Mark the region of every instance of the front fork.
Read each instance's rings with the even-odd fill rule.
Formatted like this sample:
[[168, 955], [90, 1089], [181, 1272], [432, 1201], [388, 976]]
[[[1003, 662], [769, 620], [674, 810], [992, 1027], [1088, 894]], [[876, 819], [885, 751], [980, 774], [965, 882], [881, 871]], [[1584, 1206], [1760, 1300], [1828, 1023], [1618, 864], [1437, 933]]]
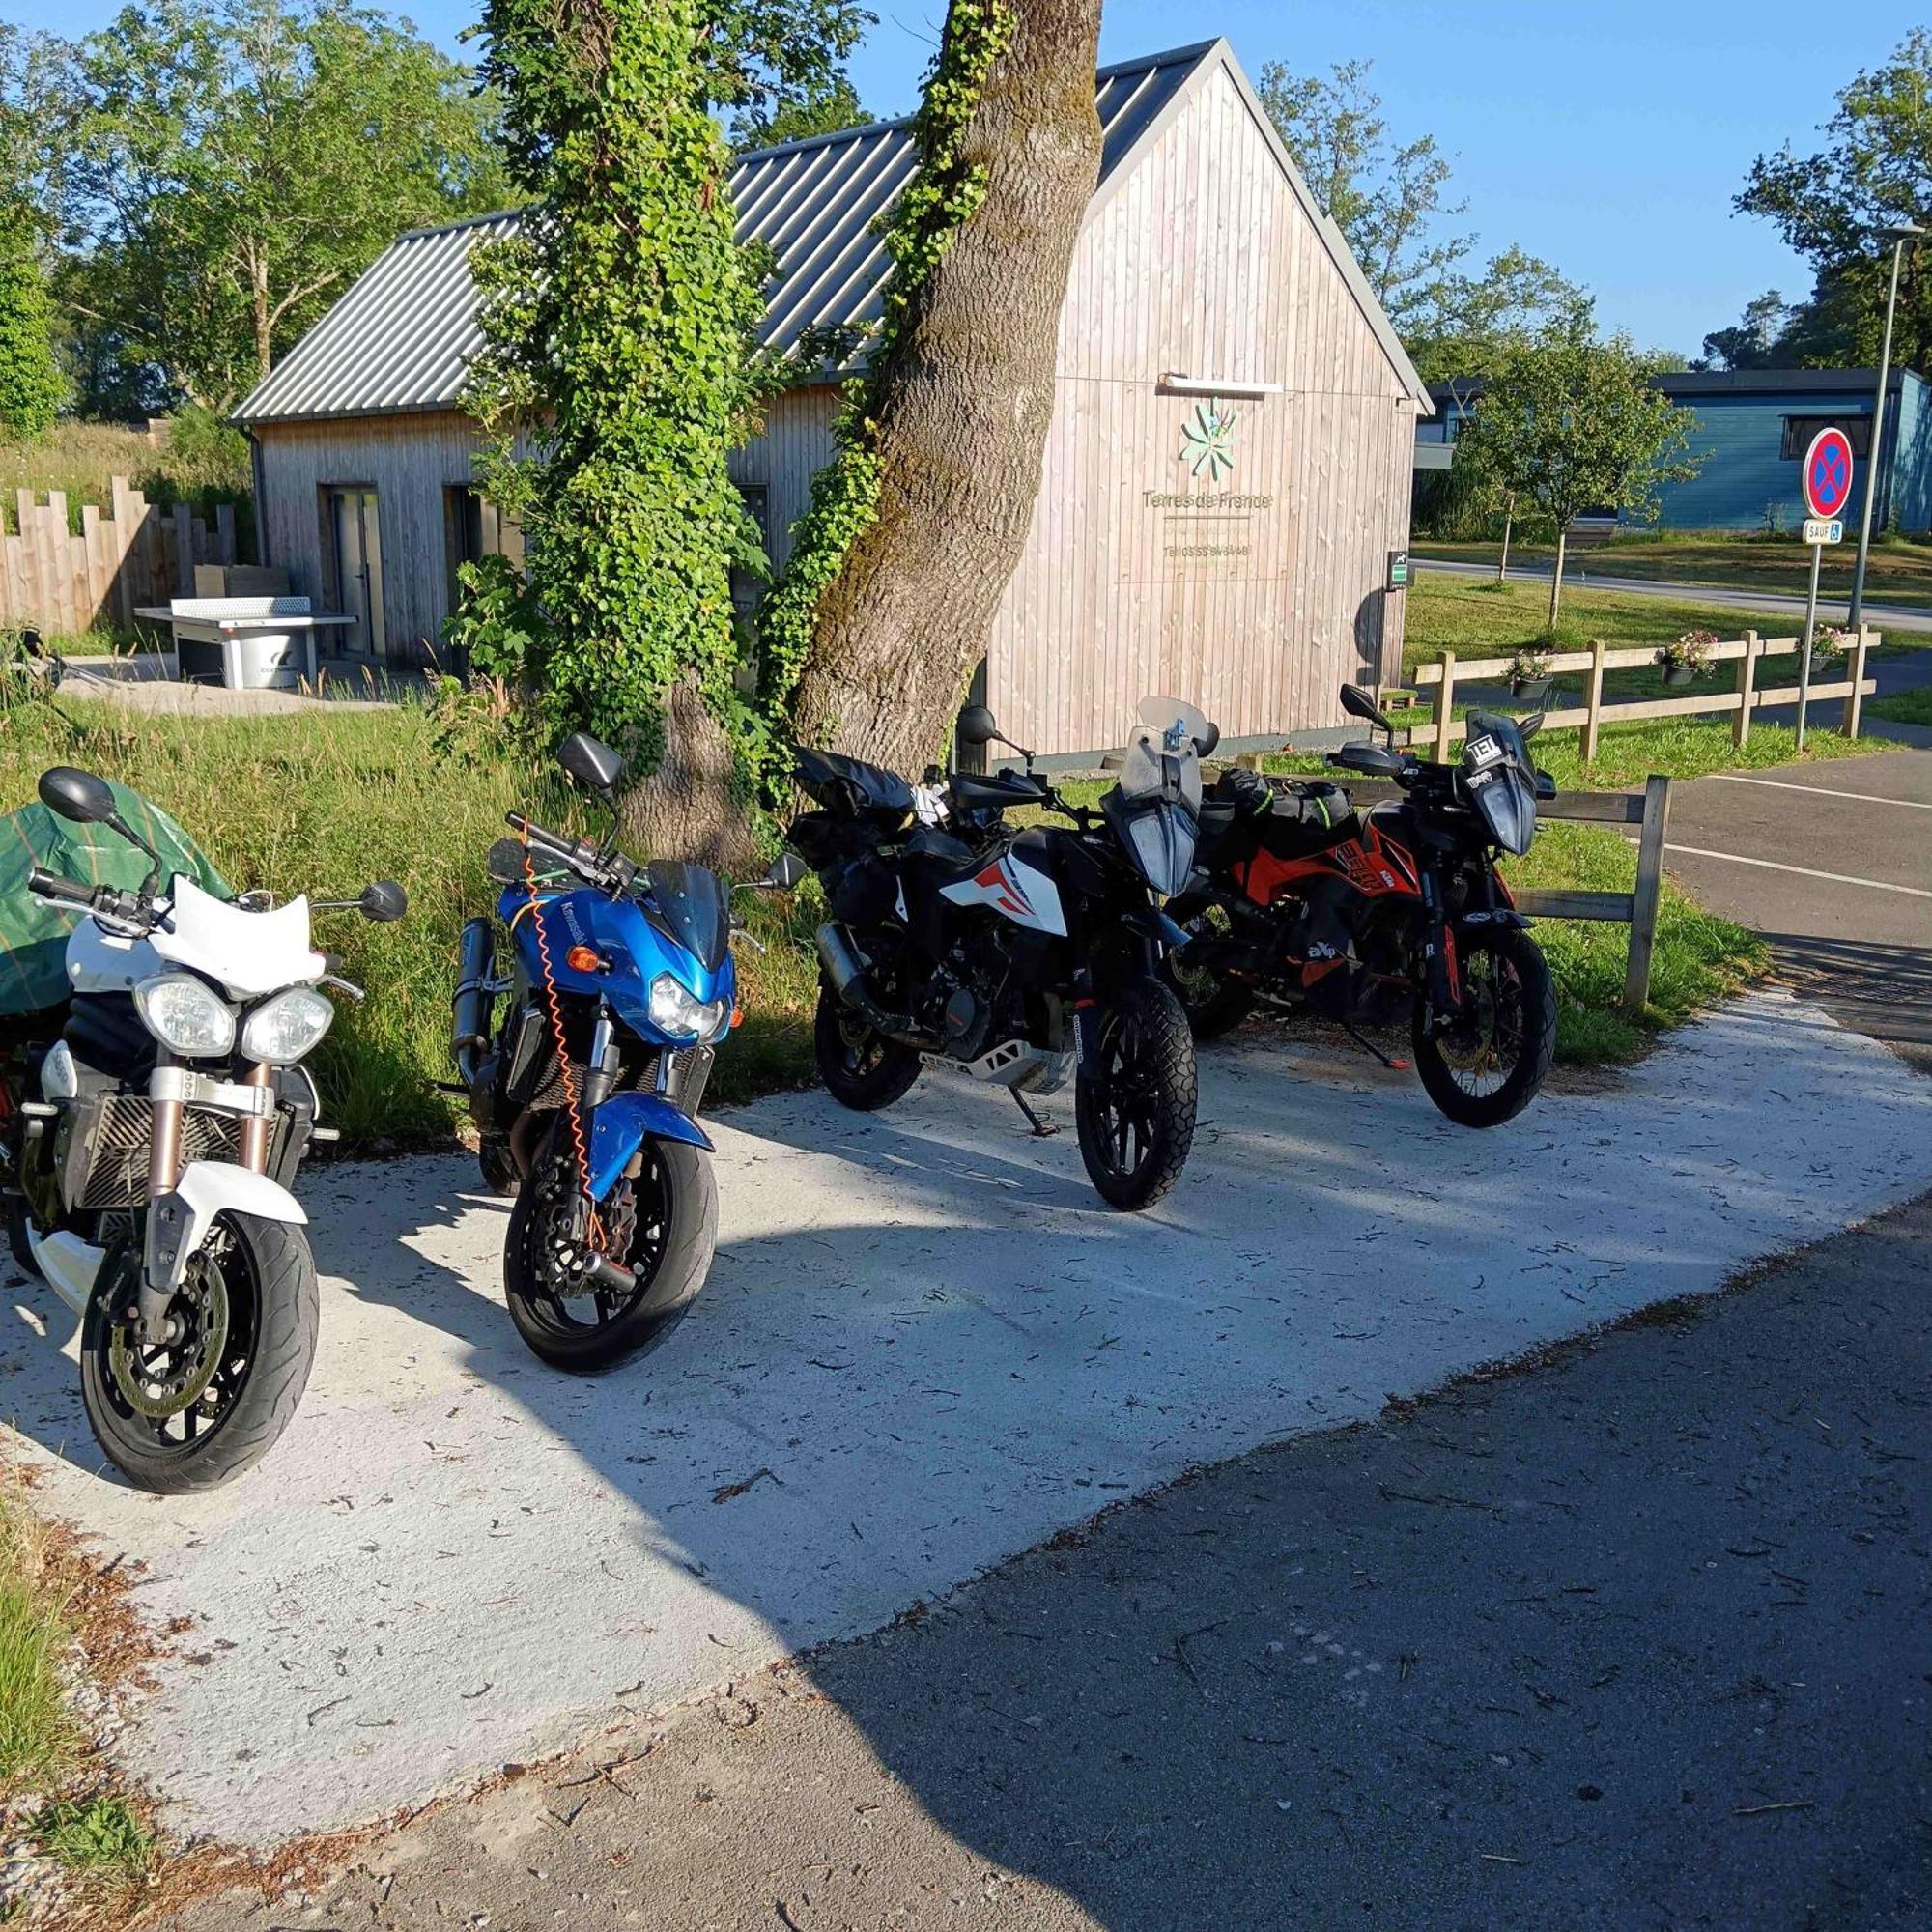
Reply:
[[[611, 1093], [621, 1065], [614, 1028], [607, 1006], [600, 1002], [578, 1104], [578, 1122], [585, 1149], [590, 1146], [595, 1113]], [[572, 1230], [574, 1238], [587, 1247], [595, 1205], [588, 1194], [588, 1173], [580, 1175], [580, 1184], [574, 1203]]]
[[[143, 1341], [155, 1347], [173, 1340], [181, 1324], [169, 1312], [178, 1274], [176, 1261], [185, 1208], [173, 1197], [181, 1177], [186, 1095], [200, 1078], [170, 1055], [158, 1054], [150, 1083], [152, 1116], [148, 1185], [147, 1237], [134, 1312]], [[273, 1127], [272, 1069], [267, 1064], [252, 1064], [235, 1090], [237, 1097], [246, 1094], [240, 1137], [240, 1165], [259, 1175], [267, 1171]]]
[[1453, 927], [1444, 904], [1438, 877], [1433, 869], [1423, 867], [1420, 878], [1425, 924], [1423, 987], [1432, 1031], [1439, 1029], [1461, 1010], [1462, 986]]

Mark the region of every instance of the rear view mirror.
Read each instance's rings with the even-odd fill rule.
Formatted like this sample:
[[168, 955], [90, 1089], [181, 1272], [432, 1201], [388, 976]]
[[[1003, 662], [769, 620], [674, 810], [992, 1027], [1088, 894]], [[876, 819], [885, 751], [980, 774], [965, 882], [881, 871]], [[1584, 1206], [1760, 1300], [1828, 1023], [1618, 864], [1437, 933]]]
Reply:
[[970, 746], [980, 747], [1002, 740], [994, 715], [986, 705], [975, 703], [964, 706], [957, 717], [956, 733], [961, 742]]
[[42, 775], [38, 784], [38, 794], [43, 806], [58, 816], [75, 823], [106, 823], [116, 818], [118, 808], [111, 788], [101, 779], [73, 767], [52, 767]]
[[1558, 796], [1557, 787], [1553, 776], [1547, 771], [1539, 768], [1535, 774], [1534, 783], [1535, 795], [1541, 802], [1553, 800]]
[[1220, 731], [1217, 724], [1210, 722], [1204, 732], [1196, 735], [1194, 742], [1197, 755], [1203, 758], [1209, 756], [1220, 742]]
[[789, 850], [780, 855], [767, 875], [767, 883], [774, 890], [791, 890], [810, 874], [810, 869], [799, 855]]
[[373, 923], [392, 923], [403, 918], [409, 909], [406, 891], [394, 880], [378, 880], [365, 887], [356, 903], [364, 918]]
[[1520, 718], [1517, 722], [1520, 735], [1526, 740], [1541, 729], [1545, 722], [1545, 714], [1539, 711]]
[[585, 732], [578, 731], [567, 737], [559, 749], [558, 761], [567, 775], [585, 788], [602, 797], [612, 793], [623, 771], [623, 761], [611, 748]]
[[1340, 690], [1340, 701], [1343, 709], [1350, 714], [1392, 732], [1393, 725], [1369, 694], [1358, 686], [1345, 683]]

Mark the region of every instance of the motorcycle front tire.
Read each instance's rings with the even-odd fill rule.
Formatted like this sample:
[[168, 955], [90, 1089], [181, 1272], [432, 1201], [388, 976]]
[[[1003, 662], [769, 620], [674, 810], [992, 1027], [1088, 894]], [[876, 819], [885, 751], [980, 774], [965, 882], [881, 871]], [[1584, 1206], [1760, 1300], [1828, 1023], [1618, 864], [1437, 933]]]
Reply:
[[[227, 1408], [207, 1431], [182, 1442], [163, 1442], [153, 1424], [130, 1412], [115, 1382], [109, 1355], [114, 1332], [139, 1269], [139, 1248], [123, 1242], [110, 1249], [82, 1324], [80, 1358], [82, 1399], [90, 1424], [108, 1460], [136, 1487], [154, 1493], [185, 1493], [209, 1490], [230, 1481], [263, 1459], [291, 1422], [305, 1389], [319, 1338], [319, 1288], [308, 1241], [298, 1226], [236, 1212], [217, 1217], [234, 1237], [232, 1253], [241, 1265], [230, 1285], [231, 1341], [245, 1352], [244, 1379]], [[243, 1291], [252, 1306], [241, 1317]]]
[[1146, 980], [1100, 1004], [1091, 1018], [1100, 1035], [1092, 1073], [1084, 1064], [1076, 1080], [1076, 1121], [1079, 1145], [1091, 1181], [1109, 1206], [1131, 1212], [1150, 1207], [1170, 1190], [1187, 1161], [1195, 1129], [1198, 1093], [1194, 1044], [1186, 1014], [1174, 993], [1165, 985]]
[[564, 1162], [575, 1186], [576, 1157], [567, 1129], [554, 1126], [544, 1141], [512, 1208], [504, 1254], [505, 1295], [513, 1324], [529, 1350], [548, 1365], [572, 1374], [596, 1374], [632, 1356], [663, 1337], [703, 1288], [715, 1250], [718, 1213], [716, 1183], [708, 1151], [681, 1141], [660, 1140], [647, 1144], [667, 1201], [667, 1232], [655, 1273], [636, 1301], [611, 1319], [592, 1324], [576, 1320], [532, 1268], [532, 1217], [545, 1210], [542, 1193], [545, 1176], [554, 1163]]
[[874, 1112], [899, 1100], [917, 1081], [923, 1065], [917, 1051], [880, 1036], [862, 1019], [829, 982], [822, 980], [814, 1021], [814, 1057], [820, 1079], [833, 1097], [849, 1110]]
[[1466, 935], [1462, 942], [1463, 970], [1466, 979], [1473, 963], [1488, 953], [1497, 971], [1513, 978], [1520, 1010], [1518, 1057], [1499, 1085], [1488, 1094], [1472, 1094], [1463, 1085], [1445, 1054], [1442, 1037], [1427, 1028], [1418, 1002], [1412, 1036], [1414, 1065], [1425, 1090], [1440, 1111], [1458, 1124], [1481, 1130], [1502, 1124], [1526, 1108], [1542, 1087], [1553, 1061], [1558, 1018], [1556, 995], [1547, 959], [1531, 935], [1520, 928], [1504, 926], [1477, 935]]

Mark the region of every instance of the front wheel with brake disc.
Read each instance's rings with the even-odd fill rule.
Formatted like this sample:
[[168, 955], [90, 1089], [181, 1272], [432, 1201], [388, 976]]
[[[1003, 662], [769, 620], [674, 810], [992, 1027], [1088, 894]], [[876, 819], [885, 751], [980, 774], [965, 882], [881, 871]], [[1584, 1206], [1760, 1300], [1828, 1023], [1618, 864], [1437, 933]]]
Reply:
[[[708, 1273], [716, 1240], [717, 1194], [707, 1151], [682, 1141], [647, 1140], [597, 1208], [594, 1230], [584, 1216], [575, 1142], [566, 1119], [552, 1126], [518, 1194], [505, 1240], [505, 1295], [517, 1331], [535, 1354], [554, 1368], [587, 1374], [611, 1366], [659, 1338], [697, 1294]], [[600, 1256], [631, 1273], [630, 1287], [612, 1286], [594, 1264]]]
[[1150, 981], [1132, 985], [1118, 998], [1102, 1002], [1083, 1023], [1097, 1026], [1099, 1038], [1092, 1055], [1083, 1053], [1076, 1088], [1076, 1116], [1079, 1144], [1092, 1183], [1112, 1207], [1131, 1211], [1151, 1206], [1171, 1188], [1188, 1158], [1196, 1122], [1197, 1077], [1192, 1035], [1181, 1005], [1168, 987]]
[[141, 1266], [139, 1238], [118, 1242], [105, 1259], [81, 1329], [81, 1387], [89, 1422], [108, 1458], [136, 1487], [163, 1494], [215, 1488], [259, 1462], [289, 1425], [305, 1388], [319, 1335], [319, 1290], [307, 1240], [297, 1226], [228, 1211], [218, 1216], [192, 1256], [167, 1312], [165, 1339], [148, 1342], [133, 1316]]
[[1458, 967], [1462, 997], [1461, 1010], [1439, 1029], [1431, 1026], [1423, 1002], [1417, 1001], [1413, 1031], [1414, 1061], [1426, 1092], [1445, 1116], [1465, 1127], [1486, 1128], [1507, 1122], [1525, 1108], [1541, 1088], [1553, 1059], [1557, 1023], [1556, 997], [1548, 962], [1533, 938], [1520, 927], [1504, 926], [1463, 932], [1458, 939]]

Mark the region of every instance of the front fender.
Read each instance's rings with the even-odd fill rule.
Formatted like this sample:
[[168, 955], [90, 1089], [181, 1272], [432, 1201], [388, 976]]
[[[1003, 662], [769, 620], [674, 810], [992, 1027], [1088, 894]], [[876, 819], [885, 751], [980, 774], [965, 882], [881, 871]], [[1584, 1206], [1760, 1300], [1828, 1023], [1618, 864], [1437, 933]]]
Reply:
[[179, 1287], [188, 1259], [198, 1250], [213, 1219], [224, 1210], [295, 1225], [306, 1225], [306, 1213], [288, 1190], [267, 1176], [232, 1163], [198, 1161], [185, 1167], [173, 1190], [150, 1208], [147, 1225], [146, 1280], [151, 1288], [172, 1292]]
[[678, 1141], [711, 1151], [714, 1146], [695, 1121], [662, 1095], [645, 1093], [620, 1093], [606, 1099], [593, 1112], [590, 1133], [590, 1192], [593, 1200], [603, 1201], [634, 1154], [647, 1139]]

